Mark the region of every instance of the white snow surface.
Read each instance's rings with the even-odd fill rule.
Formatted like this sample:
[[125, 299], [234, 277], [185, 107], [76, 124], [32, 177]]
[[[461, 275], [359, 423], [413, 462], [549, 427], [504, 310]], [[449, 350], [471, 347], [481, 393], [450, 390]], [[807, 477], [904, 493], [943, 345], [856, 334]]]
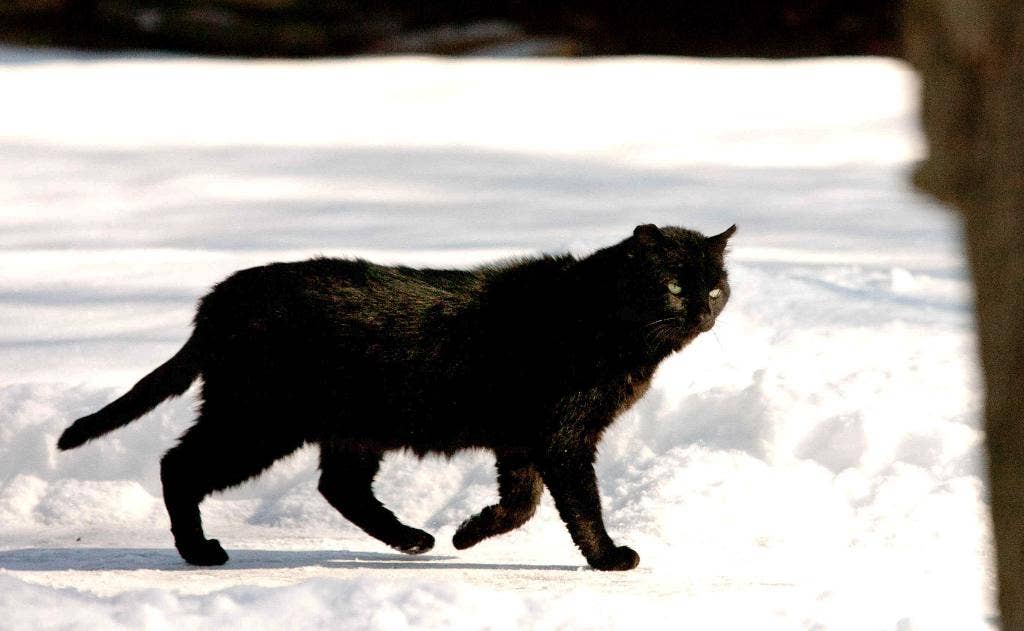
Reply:
[[[980, 380], [975, 366], [971, 294], [955, 216], [910, 190], [907, 173], [924, 150], [916, 124], [917, 80], [904, 64], [880, 59], [775, 62], [637, 58], [574, 60], [446, 60], [410, 57], [314, 61], [238, 61], [154, 55], [135, 57], [0, 49], [0, 588], [0, 629], [347, 629], [706, 628], [727, 629], [984, 629], [996, 626], [988, 510], [980, 451]], [[69, 453], [57, 453], [54, 440], [70, 421], [102, 406], [172, 354], [187, 339], [194, 302], [214, 283], [238, 268], [323, 254], [419, 265], [464, 267], [526, 252], [588, 252], [626, 237], [637, 223], [682, 224], [711, 234], [737, 222], [729, 263], [734, 295], [715, 329], [661, 366], [650, 393], [607, 432], [597, 464], [606, 521], [613, 538], [638, 550], [642, 565], [630, 573], [601, 573], [586, 568], [546, 494], [537, 516], [520, 530], [459, 553], [449, 541], [459, 522], [496, 498], [492, 455], [466, 452], [450, 460], [391, 454], [375, 484], [378, 496], [405, 521], [435, 533], [439, 545], [421, 558], [394, 553], [341, 518], [316, 494], [316, 452], [303, 449], [255, 480], [203, 503], [206, 528], [233, 556], [222, 569], [185, 566], [173, 549], [158, 478], [158, 457], [191, 422], [194, 390], [123, 429]]]

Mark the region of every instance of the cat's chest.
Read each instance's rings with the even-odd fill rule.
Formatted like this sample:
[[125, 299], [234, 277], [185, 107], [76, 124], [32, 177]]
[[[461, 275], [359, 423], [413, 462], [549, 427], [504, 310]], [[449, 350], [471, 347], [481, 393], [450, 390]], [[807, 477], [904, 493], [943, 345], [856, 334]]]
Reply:
[[609, 390], [615, 392], [617, 404], [612, 413], [614, 417], [625, 411], [646, 394], [650, 386], [652, 371], [645, 370], [628, 373], [607, 386]]
[[599, 431], [606, 427], [619, 415], [628, 409], [648, 391], [653, 370], [639, 369], [600, 379], [588, 387], [570, 391], [564, 394], [556, 404], [555, 415], [559, 421], [580, 425], [589, 429]]

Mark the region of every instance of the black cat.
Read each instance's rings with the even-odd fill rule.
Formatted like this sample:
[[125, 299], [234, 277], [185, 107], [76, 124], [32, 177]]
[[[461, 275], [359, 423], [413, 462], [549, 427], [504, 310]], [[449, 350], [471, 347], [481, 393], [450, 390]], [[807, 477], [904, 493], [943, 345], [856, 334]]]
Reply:
[[365, 261], [319, 258], [297, 263], [278, 263], [240, 271], [222, 282], [200, 301], [191, 338], [175, 355], [102, 410], [74, 422], [58, 440], [60, 450], [71, 449], [142, 416], [166, 398], [184, 393], [195, 379], [202, 377], [201, 409], [196, 422], [161, 460], [163, 491], [177, 550], [187, 562], [199, 565], [223, 564], [228, 558], [220, 543], [204, 536], [198, 505], [208, 494], [244, 482], [308, 442], [320, 445], [320, 493], [346, 518], [389, 546], [414, 555], [433, 547], [432, 535], [402, 523], [374, 497], [371, 486], [384, 452], [406, 448], [419, 455], [485, 447], [495, 452], [500, 500], [466, 520], [455, 533], [452, 544], [460, 550], [520, 526], [532, 516], [546, 484], [573, 540], [592, 567], [604, 570], [631, 570], [640, 560], [631, 548], [615, 545], [604, 528], [593, 462], [602, 431], [645, 392], [658, 363], [713, 326], [730, 295], [723, 258], [735, 226], [711, 238], [683, 228], [642, 225], [626, 240], [581, 259], [548, 256], [464, 271], [379, 266]]

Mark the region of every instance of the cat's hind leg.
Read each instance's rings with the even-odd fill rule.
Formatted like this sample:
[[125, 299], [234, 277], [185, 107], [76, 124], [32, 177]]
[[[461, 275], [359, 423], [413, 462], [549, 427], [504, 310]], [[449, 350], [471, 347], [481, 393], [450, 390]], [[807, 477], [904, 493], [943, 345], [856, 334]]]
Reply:
[[301, 445], [301, 441], [289, 440], [253, 440], [230, 431], [204, 416], [182, 436], [178, 445], [170, 449], [161, 460], [161, 476], [164, 498], [176, 547], [183, 559], [190, 564], [205, 566], [225, 564], [229, 557], [216, 539], [207, 539], [203, 530], [199, 505], [206, 496], [213, 492], [237, 485], [256, 475], [268, 467], [276, 460], [292, 452]]
[[374, 451], [335, 448], [325, 442], [321, 447], [321, 474], [318, 489], [325, 499], [347, 519], [371, 536], [400, 551], [410, 554], [421, 554], [433, 548], [435, 541], [433, 536], [421, 530], [406, 526], [373, 495], [372, 482], [379, 469], [382, 453]]
[[507, 454], [499, 454], [496, 462], [499, 497], [499, 502], [486, 507], [462, 523], [453, 537], [453, 546], [458, 549], [466, 549], [487, 538], [508, 532], [524, 524], [534, 515], [542, 493], [543, 486], [539, 472], [529, 460], [522, 456]]

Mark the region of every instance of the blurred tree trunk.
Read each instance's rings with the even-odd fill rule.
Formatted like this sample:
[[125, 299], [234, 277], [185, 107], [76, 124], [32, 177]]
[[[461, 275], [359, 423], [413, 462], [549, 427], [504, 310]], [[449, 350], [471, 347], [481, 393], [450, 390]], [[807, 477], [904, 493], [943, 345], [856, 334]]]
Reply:
[[986, 383], [985, 425], [1001, 616], [1003, 629], [1024, 629], [1024, 3], [1010, 0], [906, 0], [904, 29], [906, 53], [922, 77], [922, 118], [931, 154], [914, 175], [918, 186], [962, 210], [967, 250], [974, 280], [981, 363]]

